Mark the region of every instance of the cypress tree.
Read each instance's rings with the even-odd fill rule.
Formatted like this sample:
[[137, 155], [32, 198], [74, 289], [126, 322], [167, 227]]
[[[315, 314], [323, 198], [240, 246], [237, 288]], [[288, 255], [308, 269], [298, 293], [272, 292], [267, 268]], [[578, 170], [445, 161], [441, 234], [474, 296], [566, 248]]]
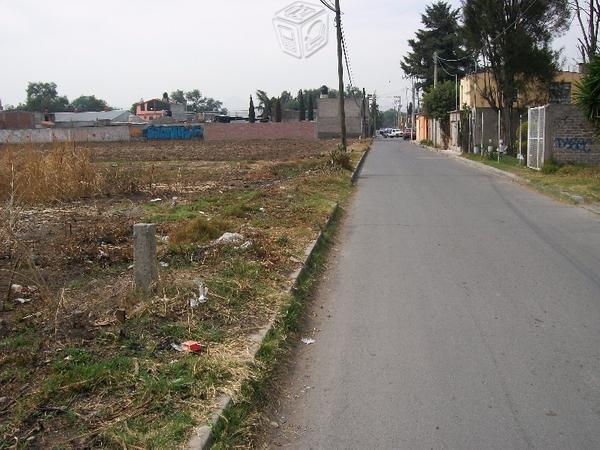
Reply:
[[301, 89], [298, 94], [299, 110], [299, 120], [301, 121], [305, 121], [306, 119], [306, 108], [303, 91]]
[[282, 110], [281, 99], [279, 98], [277, 98], [275, 102], [275, 122], [281, 122], [282, 120]]
[[312, 94], [309, 94], [308, 101], [308, 120], [310, 121], [314, 121], [314, 107], [313, 98]]
[[251, 123], [255, 123], [256, 119], [255, 109], [253, 101], [252, 96], [250, 96], [249, 116], [249, 122]]

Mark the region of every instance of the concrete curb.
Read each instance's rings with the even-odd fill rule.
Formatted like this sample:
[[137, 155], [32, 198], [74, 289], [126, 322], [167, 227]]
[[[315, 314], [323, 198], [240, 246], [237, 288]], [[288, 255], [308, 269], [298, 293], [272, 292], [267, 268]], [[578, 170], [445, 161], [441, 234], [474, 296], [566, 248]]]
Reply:
[[362, 155], [353, 173], [351, 180], [352, 184], [356, 184], [360, 175], [363, 166], [366, 160], [367, 156], [370, 151], [370, 147], [369, 149], [365, 150]]
[[[454, 152], [442, 150], [416, 143], [413, 144], [416, 146], [439, 153], [447, 157], [461, 162], [462, 163], [489, 173], [502, 176], [511, 179], [512, 181], [526, 185], [530, 184], [529, 180], [512, 173], [504, 171], [477, 161], [470, 160]], [[566, 197], [570, 197], [574, 204], [572, 206], [580, 207], [600, 216], [600, 205], [592, 204], [583, 204], [577, 201], [571, 194], [563, 193]], [[550, 196], [548, 197], [556, 199], [555, 197]]]

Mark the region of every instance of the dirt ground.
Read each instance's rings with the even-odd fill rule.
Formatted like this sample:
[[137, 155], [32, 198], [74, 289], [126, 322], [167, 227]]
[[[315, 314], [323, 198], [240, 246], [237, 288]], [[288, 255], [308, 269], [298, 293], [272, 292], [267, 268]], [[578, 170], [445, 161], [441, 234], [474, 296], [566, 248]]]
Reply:
[[[350, 192], [349, 173], [332, 167], [329, 155], [337, 143], [330, 141], [282, 141], [235, 143], [187, 141], [148, 143], [109, 143], [77, 145], [74, 151], [88, 154], [91, 171], [101, 175], [102, 182], [79, 198], [57, 201], [10, 202], [10, 192], [0, 192], [3, 202], [0, 244], [0, 448], [87, 448], [100, 446], [112, 448], [159, 448], [184, 441], [192, 427], [206, 416], [219, 392], [235, 390], [247, 372], [246, 337], [267, 322], [278, 310], [289, 286], [287, 277], [300, 263], [304, 247], [314, 238], [332, 203], [344, 200]], [[132, 225], [142, 221], [158, 224], [160, 280], [156, 293], [145, 297], [134, 291], [132, 281]], [[212, 241], [225, 231], [241, 233], [250, 247], [211, 245]], [[172, 345], [189, 339], [202, 343], [203, 356], [175, 353]], [[190, 298], [197, 294], [199, 277], [208, 288], [208, 303], [200, 309], [190, 308]], [[26, 149], [43, 154], [54, 151], [48, 145]], [[10, 151], [18, 155], [20, 148], [0, 148], [0, 157]]]

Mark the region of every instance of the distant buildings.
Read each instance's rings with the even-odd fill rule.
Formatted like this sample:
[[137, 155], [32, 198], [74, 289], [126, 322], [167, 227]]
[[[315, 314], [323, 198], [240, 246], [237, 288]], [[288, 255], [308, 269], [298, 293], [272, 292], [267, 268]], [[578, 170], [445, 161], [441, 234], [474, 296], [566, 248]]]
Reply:
[[146, 121], [151, 121], [160, 119], [164, 117], [169, 117], [176, 121], [187, 121], [186, 105], [156, 98], [147, 101], [141, 100], [136, 106], [136, 115]]
[[53, 122], [56, 127], [66, 128], [104, 126], [141, 122], [142, 120], [137, 118], [129, 110], [111, 110], [113, 111], [91, 112], [66, 112], [50, 114], [49, 119]]
[[[529, 84], [526, 89], [520, 92], [514, 106], [518, 108], [523, 108], [531, 106], [537, 106], [552, 103], [569, 104], [573, 103], [575, 92], [575, 84], [581, 80], [583, 74], [575, 72], [562, 71], [558, 73], [548, 87], [541, 84]], [[488, 108], [490, 107], [483, 93], [493, 97], [497, 96], [497, 90], [495, 81], [489, 72], [482, 72], [468, 75], [460, 81], [459, 96], [459, 107], [465, 106], [471, 109], [478, 108]]]

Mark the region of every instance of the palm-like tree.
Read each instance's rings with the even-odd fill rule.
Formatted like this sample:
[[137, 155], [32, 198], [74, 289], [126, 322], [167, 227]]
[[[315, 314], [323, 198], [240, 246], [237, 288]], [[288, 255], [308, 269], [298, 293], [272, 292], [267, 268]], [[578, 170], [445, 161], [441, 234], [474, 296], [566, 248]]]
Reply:
[[600, 55], [594, 58], [586, 67], [586, 74], [577, 87], [576, 97], [576, 101], [590, 121], [600, 128]]
[[272, 114], [272, 103], [271, 99], [265, 91], [261, 90], [257, 90], [256, 95], [259, 102], [258, 108], [262, 117], [270, 117]]

